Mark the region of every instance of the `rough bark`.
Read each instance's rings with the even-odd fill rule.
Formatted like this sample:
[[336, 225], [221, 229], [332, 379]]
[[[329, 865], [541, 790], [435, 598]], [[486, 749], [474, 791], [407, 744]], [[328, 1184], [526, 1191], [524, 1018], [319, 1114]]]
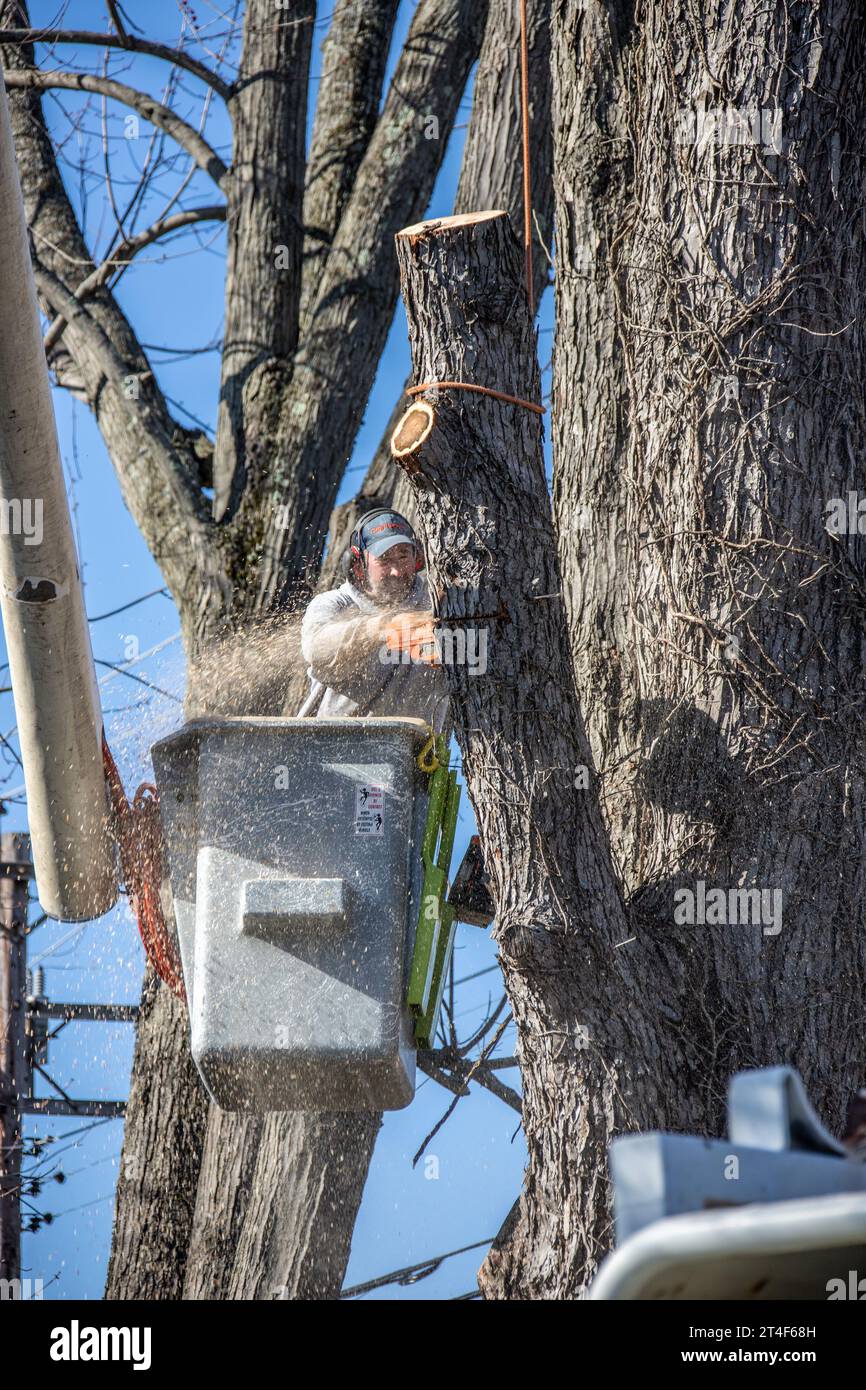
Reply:
[[195, 1196], [208, 1101], [189, 1053], [187, 1011], [147, 966], [142, 993], [122, 1155], [115, 1194], [113, 1238], [104, 1296], [106, 1300], [178, 1300], [182, 1297], [187, 1246], [192, 1228]]
[[[616, 286], [609, 267], [632, 187], [633, 147], [627, 138], [625, 72], [631, 37], [632, 4], [591, 3], [556, 7], [553, 59], [556, 215], [556, 330], [552, 422], [554, 449], [553, 491], [565, 598], [572, 626], [575, 669], [592, 744], [602, 777], [603, 806], [608, 807], [609, 741], [634, 735], [633, 701], [626, 682], [617, 683], [623, 653], [628, 653], [629, 573], [624, 554], [628, 532], [625, 514], [630, 481], [622, 466], [629, 426], [625, 360], [616, 323]], [[633, 825], [619, 826], [630, 812], [611, 795], [609, 817], [616, 862], [628, 855], [621, 836], [633, 837]], [[583, 627], [578, 639], [573, 624], [586, 595], [590, 607], [605, 614], [603, 641]]]
[[[662, 1090], [662, 1127], [720, 1133], [727, 1077], [742, 1067], [790, 1062], [797, 1066], [829, 1128], [839, 1129], [847, 1095], [866, 1073], [862, 1018], [866, 949], [863, 915], [864, 771], [860, 727], [864, 702], [863, 536], [827, 532], [827, 505], [862, 489], [864, 340], [863, 319], [864, 32], [859, 8], [850, 4], [763, 7], [750, 1], [691, 9], [672, 3], [611, 8], [563, 0], [555, 8], [557, 220], [557, 329], [554, 427], [556, 511], [575, 666], [603, 789], [603, 804], [654, 988], [668, 1001], [664, 1040], [683, 1059]], [[754, 887], [781, 894], [781, 932], [739, 922], [673, 928], [674, 894], [702, 882], [725, 890]]]
[[[252, 1188], [236, 1255], [228, 1296], [232, 1298], [295, 1300], [330, 1300], [341, 1287], [349, 1257], [353, 1230], [382, 1116], [372, 1113], [268, 1115], [264, 1120]], [[287, 1194], [282, 1202], [273, 1200], [275, 1191]]]
[[[434, 428], [413, 448], [420, 409], [411, 407], [394, 436], [394, 447], [415, 491], [441, 630], [487, 633], [487, 670], [476, 671], [443, 649], [453, 722], [497, 906], [495, 938], [518, 1033], [518, 1054], [524, 1086], [523, 1114], [529, 1157], [523, 1196], [508, 1240], [490, 1255], [481, 1276], [488, 1297], [568, 1297], [578, 1292], [608, 1240], [604, 1147], [610, 1127], [651, 1127], [674, 1055], [659, 1046], [653, 993], [641, 978], [639, 955], [620, 948], [632, 933], [610, 859], [573, 678], [538, 415], [521, 406], [458, 390], [430, 391], [422, 398], [434, 408]], [[462, 380], [538, 402], [539, 382], [535, 337], [525, 297], [521, 256], [506, 216], [488, 213], [418, 224], [396, 239], [416, 379]], [[643, 1016], [622, 1007], [622, 997], [640, 992], [648, 1002]], [[624, 1066], [636, 1054], [645, 1062], [640, 1080]]]
[[229, 108], [233, 125], [233, 160], [228, 181], [228, 234], [220, 398], [214, 465], [214, 515], [217, 520], [237, 505], [244, 486], [245, 384], [255, 371], [287, 371], [297, 344], [301, 280], [307, 91], [315, 5], [314, 0], [298, 0], [275, 21], [272, 0], [247, 0], [244, 16], [242, 59]]
[[[519, 97], [519, 12], [517, 6], [496, 4], [490, 7], [473, 88], [473, 104], [454, 207], [455, 215], [480, 209], [499, 208], [508, 212], [515, 232], [522, 224], [521, 111]], [[549, 253], [553, 224], [550, 45], [550, 0], [527, 0], [528, 77], [530, 100], [531, 190], [536, 235], [533, 258], [533, 280], [536, 309], [549, 280]], [[375, 506], [392, 506], [412, 520], [413, 493], [402, 473], [393, 466], [389, 441], [408, 403], [400, 397], [356, 496], [333, 511], [319, 588], [330, 588], [335, 581], [338, 564], [358, 517]]]
[[306, 332], [311, 311], [315, 305], [322, 273], [358, 170], [375, 127], [386, 66], [399, 0], [371, 0], [360, 6], [353, 0], [338, 0], [322, 50], [320, 84], [307, 167], [303, 212], [304, 238], [301, 308], [302, 334]]

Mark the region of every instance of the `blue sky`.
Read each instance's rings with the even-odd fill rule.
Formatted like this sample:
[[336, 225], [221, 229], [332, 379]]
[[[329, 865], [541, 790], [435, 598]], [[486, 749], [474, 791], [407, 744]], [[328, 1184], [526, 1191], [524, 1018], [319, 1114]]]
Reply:
[[[185, 671], [174, 604], [159, 592], [115, 617], [100, 616], [162, 587], [162, 579], [123, 503], [106, 449], [85, 405], [55, 391], [55, 410], [80, 555], [95, 658], [115, 665], [134, 659], [133, 674], [160, 687], [166, 696], [98, 665], [108, 736], [129, 792], [150, 776], [149, 746], [180, 723]], [[481, 1090], [462, 1100], [427, 1152], [438, 1161], [412, 1167], [412, 1155], [451, 1102], [451, 1095], [419, 1074], [418, 1096], [409, 1108], [386, 1116], [366, 1186], [346, 1279], [349, 1286], [493, 1236], [520, 1188], [526, 1150], [515, 1112]], [[117, 297], [151, 355], [152, 364], [179, 417], [214, 430], [219, 354], [199, 350], [220, 340], [223, 307], [224, 239], [220, 224], [207, 224], [196, 236], [148, 249], [118, 283]], [[122, 1139], [122, 1121], [27, 1118], [24, 1137], [54, 1135], [40, 1163], [28, 1158], [25, 1168], [45, 1176], [43, 1191], [29, 1204], [55, 1219], [24, 1239], [24, 1273], [43, 1279], [47, 1299], [101, 1298], [109, 1253], [114, 1189]], [[144, 958], [135, 926], [123, 904], [96, 922], [76, 925], [45, 923], [29, 937], [29, 961], [44, 964], [47, 992], [52, 999], [138, 1003]], [[100, 101], [63, 92], [46, 99], [46, 114], [63, 147], [63, 176], [85, 224], [90, 252], [104, 255], [113, 220], [103, 175]], [[132, 1026], [72, 1022], [51, 1045], [48, 1070], [64, 1090], [78, 1097], [126, 1097], [132, 1064]], [[355, 493], [409, 369], [403, 306], [399, 306], [338, 500]], [[473, 1032], [502, 993], [493, 945], [487, 933], [461, 924], [456, 944], [457, 1015], [464, 1037]], [[143, 122], [130, 139], [126, 108], [107, 104], [107, 142], [118, 204], [129, 196], [153, 131]], [[438, 1272], [414, 1285], [384, 1288], [371, 1297], [448, 1299], [470, 1292], [481, 1250], [446, 1261]], [[105, 5], [74, 0], [63, 7], [35, 0], [30, 11], [34, 24], [105, 30]], [[108, 72], [159, 96], [169, 67], [151, 58], [113, 57]], [[465, 128], [454, 131], [427, 215], [451, 212]], [[178, 156], [164, 171], [134, 226], [147, 226], [189, 169], [187, 156]], [[151, 0], [145, 9], [148, 37], [175, 42], [181, 7], [173, 0]], [[209, 141], [228, 160], [231, 139], [220, 101], [213, 100], [206, 124]], [[175, 104], [186, 120], [199, 122], [204, 88], [186, 76]], [[62, 47], [49, 61], [100, 70], [101, 49]], [[213, 48], [226, 27], [215, 8], [197, 1], [194, 14]], [[181, 206], [213, 201], [213, 187], [197, 172], [187, 186]], [[17, 753], [11, 695], [0, 695], [0, 730]], [[13, 755], [0, 747], [0, 765], [7, 794], [23, 782]], [[552, 308], [548, 291], [541, 313], [540, 359], [546, 364], [551, 342]], [[475, 824], [464, 794], [454, 862], [458, 862]], [[20, 794], [8, 803], [4, 829], [26, 829], [26, 807]], [[314, 102], [329, 4], [317, 24], [311, 95]], [[415, 5], [402, 3], [391, 63], [408, 26]], [[91, 174], [81, 181], [75, 168], [81, 151], [89, 152]], [[511, 1028], [497, 1050], [502, 1056], [514, 1051]], [[467, 93], [457, 122], [467, 122], [471, 98]], [[501, 1074], [514, 1087], [520, 1082], [516, 1070]]]

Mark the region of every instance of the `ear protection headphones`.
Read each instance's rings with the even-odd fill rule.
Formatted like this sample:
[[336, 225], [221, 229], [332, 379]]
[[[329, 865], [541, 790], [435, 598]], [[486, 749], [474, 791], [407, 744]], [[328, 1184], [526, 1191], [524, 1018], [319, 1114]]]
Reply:
[[[363, 588], [366, 582], [364, 558], [364, 548], [361, 543], [361, 533], [366, 524], [375, 517], [389, 514], [401, 516], [389, 507], [377, 507], [364, 514], [359, 518], [351, 535], [350, 542], [343, 561], [343, 569], [347, 578], [351, 578], [358, 587]], [[416, 539], [414, 543], [416, 552], [415, 573], [425, 569], [425, 559], [420, 545]]]

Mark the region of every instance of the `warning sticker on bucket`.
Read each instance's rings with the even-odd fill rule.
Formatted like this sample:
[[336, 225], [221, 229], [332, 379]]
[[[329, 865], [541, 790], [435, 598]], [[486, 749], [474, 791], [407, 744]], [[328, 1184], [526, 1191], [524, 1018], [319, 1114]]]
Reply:
[[354, 831], [356, 835], [367, 835], [382, 836], [384, 832], [384, 787], [375, 783], [356, 784], [355, 793], [355, 808]]

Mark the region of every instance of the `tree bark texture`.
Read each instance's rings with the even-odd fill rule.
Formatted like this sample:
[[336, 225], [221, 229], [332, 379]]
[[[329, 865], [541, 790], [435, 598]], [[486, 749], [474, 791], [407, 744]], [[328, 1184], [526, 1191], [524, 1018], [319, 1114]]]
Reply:
[[[611, 1128], [651, 1128], [673, 1058], [653, 1032], [655, 1000], [641, 980], [634, 955], [621, 948], [631, 931], [611, 862], [572, 672], [551, 509], [542, 454], [540, 416], [522, 406], [463, 391], [431, 389], [420, 398], [434, 408], [433, 428], [419, 444], [425, 421], [418, 404], [409, 409], [394, 436], [393, 449], [415, 492], [441, 630], [453, 722], [496, 904], [495, 938], [517, 1028], [529, 1160], [521, 1203], [509, 1234], [489, 1256], [481, 1275], [487, 1296], [548, 1297], [574, 1295], [609, 1240], [604, 1146]], [[506, 216], [485, 213], [424, 223], [403, 231], [396, 240], [416, 380], [463, 380], [537, 403], [540, 390], [535, 337], [526, 301], [521, 255]], [[487, 634], [487, 670], [471, 670], [450, 632]], [[639, 991], [648, 999], [645, 1016], [622, 1009], [622, 997]], [[639, 1075], [625, 1071], [624, 1060], [639, 1053], [645, 1065]]]
[[283, 10], [275, 23], [272, 0], [246, 0], [242, 60], [231, 103], [234, 150], [228, 188], [228, 236], [220, 397], [214, 465], [214, 515], [218, 519], [238, 501], [243, 489], [243, 392], [248, 377], [266, 363], [286, 371], [297, 344], [300, 308], [307, 92], [315, 6], [314, 0], [302, 0]]
[[[847, 1095], [866, 1075], [862, 1011], [866, 965], [864, 920], [863, 535], [828, 527], [828, 506], [863, 488], [863, 318], [864, 32], [859, 8], [849, 4], [684, 6], [674, 3], [609, 6], [563, 0], [553, 10], [558, 315], [554, 404], [555, 508], [572, 653], [616, 863], [625, 884], [645, 974], [665, 1006], [656, 1041], [681, 1059], [661, 1091], [660, 1127], [721, 1133], [727, 1079], [737, 1069], [789, 1062], [798, 1068], [828, 1127], [839, 1131]], [[781, 897], [780, 931], [739, 919], [675, 927], [674, 895], [702, 884], [729, 890], [756, 888]], [[645, 998], [621, 995], [616, 1008], [641, 1012], [652, 1031]]]
[[399, 0], [374, 0], [359, 6], [355, 0], [338, 0], [322, 50], [322, 70], [307, 170], [303, 214], [304, 237], [301, 300], [302, 335], [308, 327], [308, 316], [314, 306], [322, 273], [356, 176], [375, 127], [381, 91]]
[[[522, 226], [523, 209], [519, 45], [519, 12], [516, 5], [495, 4], [490, 7], [473, 88], [473, 104], [454, 207], [455, 215], [481, 209], [500, 208], [508, 212], [515, 232]], [[552, 143], [551, 137], [550, 0], [527, 0], [528, 80], [530, 99], [531, 191], [535, 233], [533, 248], [533, 280], [536, 309], [549, 280], [549, 255], [553, 224]], [[318, 588], [331, 588], [337, 579], [338, 565], [359, 516], [376, 506], [392, 506], [413, 521], [414, 498], [407, 480], [393, 465], [390, 444], [393, 433], [408, 404], [403, 396], [397, 402], [358, 492], [352, 500], [334, 509]]]
[[121, 1161], [115, 1193], [113, 1236], [104, 1299], [178, 1300], [182, 1297], [188, 1244], [191, 1234], [208, 1101], [189, 1051], [187, 1010], [159, 980], [148, 964], [141, 999]]

